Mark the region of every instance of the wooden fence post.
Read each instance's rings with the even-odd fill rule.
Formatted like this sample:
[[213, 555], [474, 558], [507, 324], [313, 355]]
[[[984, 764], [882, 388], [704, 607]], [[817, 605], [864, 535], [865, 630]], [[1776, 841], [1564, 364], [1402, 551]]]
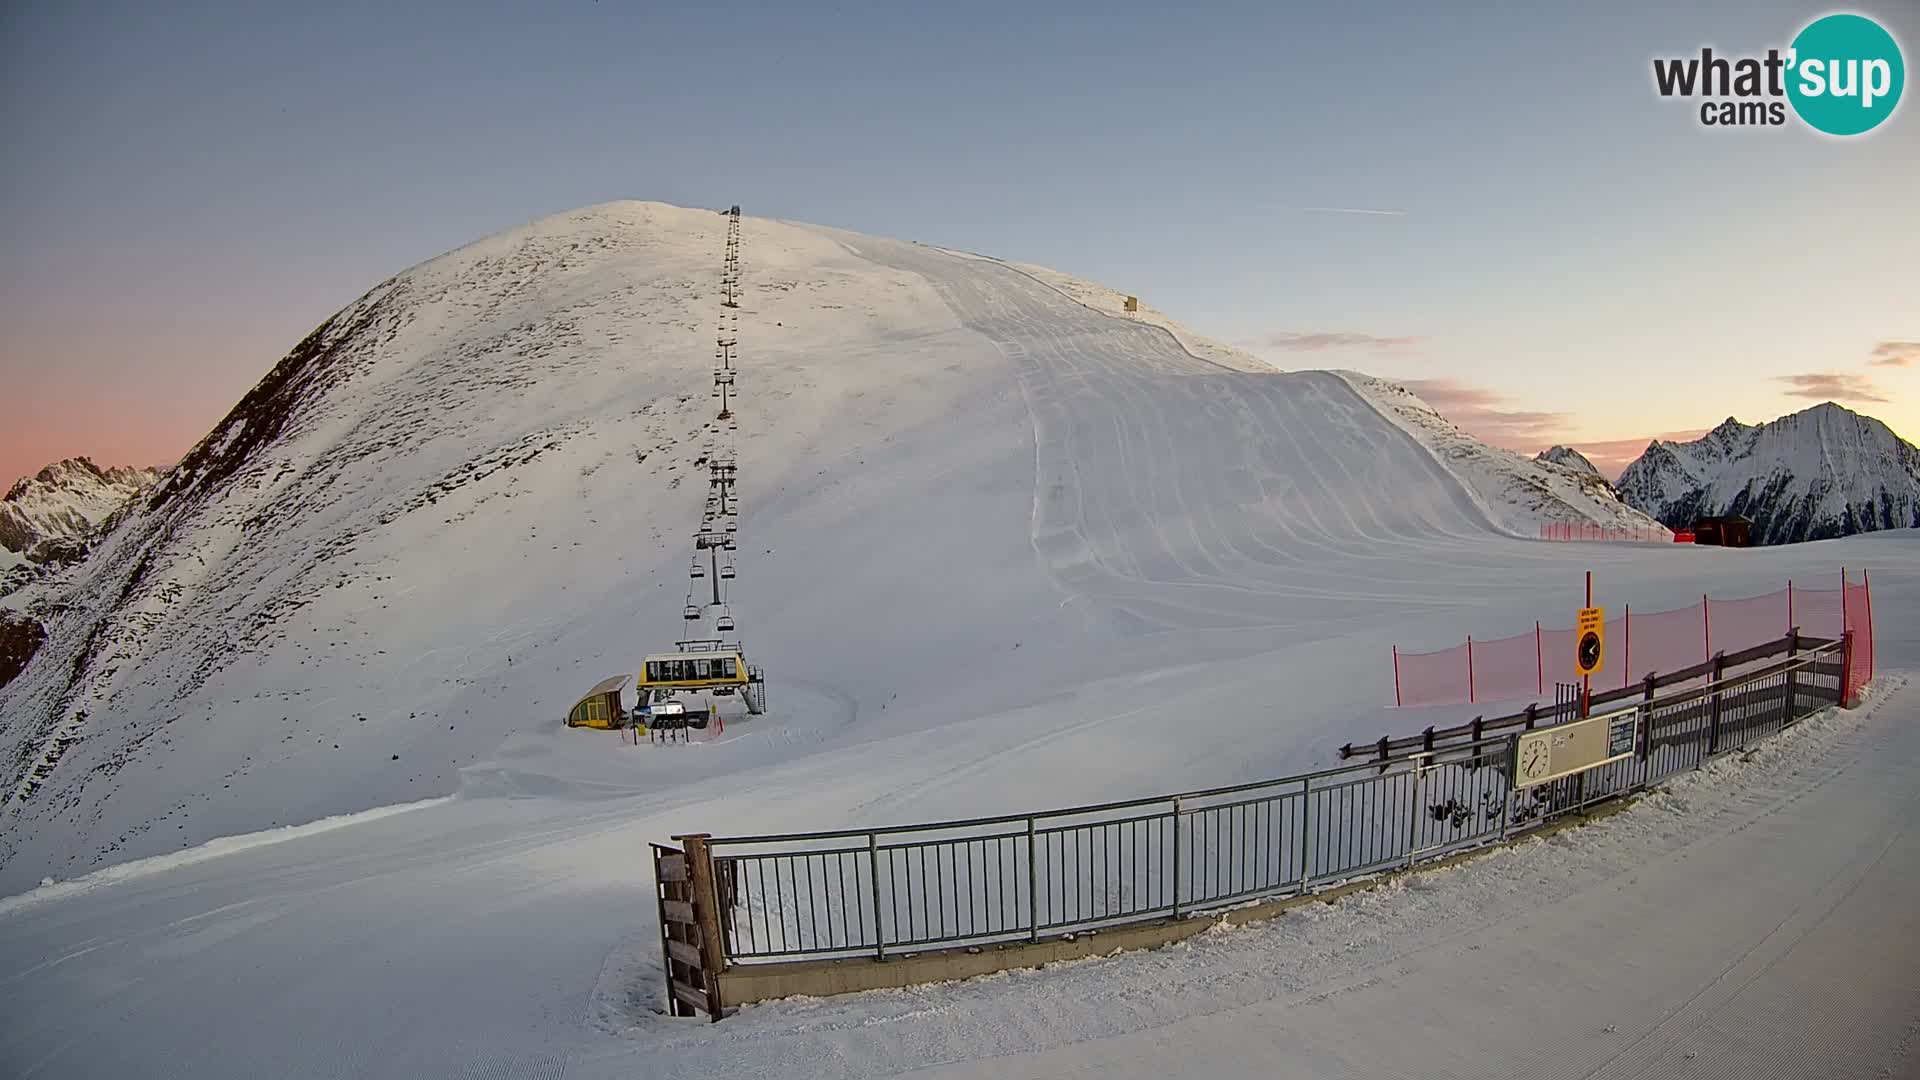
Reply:
[[656, 886], [656, 895], [662, 944], [668, 1016], [690, 1017], [696, 1014], [693, 1006], [676, 993], [676, 962], [691, 970], [699, 958], [697, 950], [675, 935], [675, 926], [691, 926], [670, 916], [668, 906], [670, 902], [679, 905], [686, 894], [687, 867], [684, 853], [655, 844], [652, 848]]
[[1652, 727], [1653, 719], [1653, 702], [1655, 697], [1657, 678], [1656, 673], [1650, 671], [1644, 679], [1643, 702], [1641, 708], [1645, 718], [1640, 744], [1638, 748], [1640, 759], [1644, 761], [1650, 758], [1653, 733]]
[[1712, 656], [1710, 680], [1713, 686], [1710, 698], [1710, 721], [1709, 736], [1706, 757], [1712, 757], [1718, 750], [1722, 710], [1722, 695], [1720, 685], [1723, 678], [1724, 666], [1724, 653]]
[[1623, 621], [1624, 653], [1624, 658], [1622, 666], [1623, 684], [1623, 689], [1631, 684], [1631, 607], [1629, 603], [1625, 605]]
[[720, 927], [718, 893], [710, 850], [707, 845], [710, 835], [702, 833], [673, 837], [684, 845], [689, 868], [691, 901], [700, 937], [699, 942], [708, 1014], [716, 1022], [726, 1014], [719, 980], [726, 967], [725, 946]]
[[1469, 682], [1469, 704], [1476, 701], [1473, 653], [1473, 644], [1471, 635], [1467, 636], [1467, 654]]
[[1710, 662], [1714, 656], [1711, 643], [1710, 602], [1707, 595], [1703, 593], [1703, 640], [1705, 657]]
[[1841, 677], [1837, 703], [1843, 708], [1853, 708], [1853, 703], [1849, 695], [1852, 681], [1854, 642], [1854, 636], [1851, 630], [1842, 629], [1842, 654]]
[[[1797, 705], [1797, 670], [1790, 666], [1785, 673], [1785, 681], [1786, 699], [1782, 722], [1783, 729], [1794, 722]], [[1797, 627], [1791, 627], [1787, 636], [1787, 654], [1790, 662], [1796, 658], [1799, 651], [1799, 633]]]

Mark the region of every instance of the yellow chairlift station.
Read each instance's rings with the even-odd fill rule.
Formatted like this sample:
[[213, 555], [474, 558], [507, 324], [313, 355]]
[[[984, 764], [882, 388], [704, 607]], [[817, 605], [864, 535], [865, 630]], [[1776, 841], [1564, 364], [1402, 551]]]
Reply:
[[761, 714], [765, 707], [764, 677], [759, 667], [748, 664], [738, 646], [732, 644], [690, 651], [646, 655], [637, 678], [638, 703], [645, 705], [666, 699], [679, 692], [702, 691], [721, 696], [739, 693], [752, 714]]
[[728, 693], [748, 683], [748, 667], [742, 655], [734, 650], [653, 654], [646, 656], [638, 680], [638, 688], [643, 691], [713, 690], [722, 693]]

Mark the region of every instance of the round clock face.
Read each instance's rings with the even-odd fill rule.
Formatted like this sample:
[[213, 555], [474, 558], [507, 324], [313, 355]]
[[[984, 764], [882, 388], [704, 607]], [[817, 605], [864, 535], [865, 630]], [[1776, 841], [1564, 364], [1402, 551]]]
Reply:
[[1536, 740], [1527, 744], [1521, 755], [1521, 771], [1529, 778], [1535, 778], [1545, 775], [1549, 766], [1549, 748], [1543, 740]]
[[1590, 631], [1583, 635], [1578, 644], [1578, 664], [1581, 671], [1590, 672], [1597, 668], [1600, 660], [1601, 645], [1599, 635]]

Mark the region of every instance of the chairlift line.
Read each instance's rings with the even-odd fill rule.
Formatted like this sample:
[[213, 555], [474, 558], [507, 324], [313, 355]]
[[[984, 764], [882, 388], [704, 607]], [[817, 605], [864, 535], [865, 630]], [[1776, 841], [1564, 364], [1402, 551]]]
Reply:
[[[712, 395], [721, 400], [720, 410], [705, 442], [703, 463], [709, 468], [709, 491], [705, 499], [689, 568], [690, 587], [682, 612], [688, 630], [676, 644], [679, 653], [647, 656], [638, 682], [643, 699], [668, 704], [673, 693], [695, 689], [722, 696], [738, 692], [751, 714], [762, 714], [766, 706], [763, 670], [747, 662], [738, 641], [726, 639], [738, 627], [727, 591], [739, 574], [734, 559], [739, 528], [737, 498], [728, 496], [740, 476], [733, 441], [738, 419], [732, 406], [738, 388], [736, 356], [741, 288], [741, 211], [736, 204], [729, 211], [722, 272], [722, 309], [716, 334]], [[696, 602], [696, 587], [710, 603]], [[703, 621], [712, 628], [707, 634], [700, 631]]]

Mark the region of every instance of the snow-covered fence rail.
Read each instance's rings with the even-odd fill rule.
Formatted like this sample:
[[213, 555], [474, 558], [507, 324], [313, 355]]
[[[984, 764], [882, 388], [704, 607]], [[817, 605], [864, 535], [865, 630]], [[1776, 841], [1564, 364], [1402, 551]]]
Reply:
[[865, 955], [880, 959], [935, 949], [1062, 939], [1101, 929], [1200, 915], [1397, 869], [1525, 832], [1566, 813], [1640, 788], [1761, 738], [1843, 698], [1851, 640], [1815, 644], [1766, 669], [1622, 705], [1615, 714], [1634, 717], [1633, 753], [1594, 769], [1535, 787], [1515, 786], [1513, 774], [1519, 731], [1281, 779], [1144, 799], [1023, 814], [880, 828], [707, 839], [705, 843], [726, 966]]
[[[1718, 653], [1705, 662], [1665, 672], [1649, 672], [1640, 682], [1628, 686], [1594, 691], [1590, 698], [1590, 708], [1601, 709], [1636, 699], [1651, 700], [1659, 691], [1712, 683], [1767, 673], [1774, 668], [1751, 668], [1766, 661], [1776, 666], [1791, 659], [1806, 649], [1838, 644], [1836, 640], [1805, 637], [1796, 628], [1784, 637], [1733, 653]], [[1514, 730], [1529, 730], [1554, 720], [1548, 711], [1536, 702], [1524, 709], [1494, 718], [1478, 717], [1469, 722], [1442, 729], [1431, 726], [1422, 733], [1401, 737], [1384, 736], [1374, 743], [1344, 745], [1338, 750], [1342, 760], [1368, 755], [1383, 761], [1407, 752], [1430, 751], [1456, 744], [1475, 742]], [[1870, 650], [1863, 647], [1848, 667], [1848, 699], [1871, 679]]]

